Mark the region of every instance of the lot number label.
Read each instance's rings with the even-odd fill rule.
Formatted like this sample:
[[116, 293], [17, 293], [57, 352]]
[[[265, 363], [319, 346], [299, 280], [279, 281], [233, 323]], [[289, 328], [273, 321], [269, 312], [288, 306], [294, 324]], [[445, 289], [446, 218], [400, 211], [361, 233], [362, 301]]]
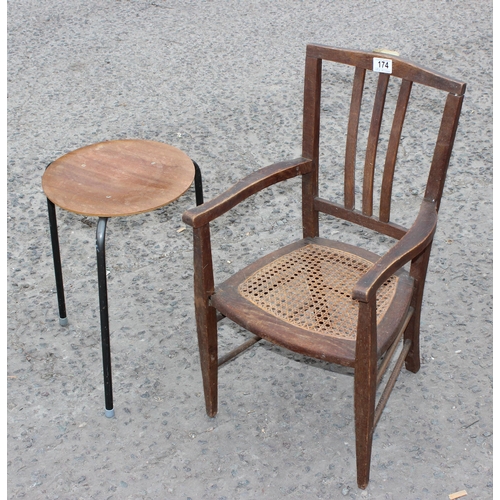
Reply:
[[373, 58], [373, 71], [378, 72], [391, 74], [392, 72], [392, 60], [390, 59], [377, 58]]

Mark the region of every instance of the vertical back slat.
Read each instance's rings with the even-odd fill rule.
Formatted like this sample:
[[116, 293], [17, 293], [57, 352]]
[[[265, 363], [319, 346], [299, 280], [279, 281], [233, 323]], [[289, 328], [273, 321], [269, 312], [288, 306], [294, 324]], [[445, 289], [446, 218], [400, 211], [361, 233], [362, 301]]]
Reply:
[[360, 67], [356, 67], [353, 84], [347, 135], [345, 159], [344, 190], [344, 207], [352, 211], [355, 207], [355, 167], [359, 121], [366, 70]]
[[313, 171], [302, 176], [302, 200], [303, 234], [304, 238], [309, 237], [315, 237], [319, 235], [319, 219], [317, 210], [314, 209], [314, 198], [318, 196], [319, 143], [320, 129], [320, 108], [321, 94], [322, 60], [308, 55], [306, 58], [304, 92], [303, 138], [302, 149], [302, 157], [313, 160]]
[[364, 215], [371, 216], [373, 212], [373, 195], [374, 173], [377, 149], [385, 101], [390, 75], [382, 72], [379, 76], [375, 98], [367, 145], [364, 171], [363, 188], [363, 203], [362, 210]]
[[400, 142], [401, 134], [412, 87], [412, 82], [407, 80], [403, 80], [401, 85], [396, 107], [388, 145], [385, 164], [381, 189], [380, 208], [379, 219], [384, 222], [388, 222], [390, 218], [391, 200], [392, 191], [395, 167]]

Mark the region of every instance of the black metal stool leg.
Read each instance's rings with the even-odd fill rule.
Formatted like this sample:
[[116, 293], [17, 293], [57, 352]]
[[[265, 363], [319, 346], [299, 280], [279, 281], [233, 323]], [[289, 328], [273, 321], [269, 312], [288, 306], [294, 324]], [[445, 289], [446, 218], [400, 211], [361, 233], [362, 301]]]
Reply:
[[204, 200], [203, 197], [202, 178], [201, 171], [197, 163], [193, 161], [193, 162], [195, 169], [195, 176], [194, 181], [195, 185], [196, 203], [197, 206], [203, 204]]
[[58, 233], [55, 204], [47, 198], [49, 220], [51, 237], [54, 267], [56, 286], [58, 300], [59, 318], [59, 322], [61, 326], [66, 326], [68, 322], [66, 311], [63, 280]]
[[106, 264], [105, 253], [105, 234], [107, 221], [107, 217], [100, 217], [98, 221], [96, 236], [97, 266], [98, 270], [99, 303], [100, 307], [101, 336], [103, 363], [104, 384], [105, 396], [105, 416], [109, 418], [114, 417], [112, 386], [111, 353], [110, 346], [109, 319], [107, 289]]

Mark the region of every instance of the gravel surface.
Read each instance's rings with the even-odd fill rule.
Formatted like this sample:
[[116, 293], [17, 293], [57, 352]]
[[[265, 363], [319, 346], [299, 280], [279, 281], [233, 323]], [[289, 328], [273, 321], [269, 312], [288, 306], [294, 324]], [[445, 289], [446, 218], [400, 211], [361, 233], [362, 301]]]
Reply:
[[[12, 0], [8, 2], [8, 185], [7, 466], [9, 499], [364, 499], [447, 499], [450, 493], [466, 489], [469, 499], [492, 499], [492, 421], [492, 2], [465, 0], [380, 1], [190, 0], [179, 2], [160, 0]], [[183, 211], [194, 206], [194, 187], [172, 205], [148, 214], [108, 221], [107, 246], [115, 418], [104, 418], [95, 243], [96, 220], [58, 210], [58, 216], [69, 325], [59, 326], [46, 204], [40, 181], [46, 165], [66, 152], [91, 143], [118, 138], [144, 138], [172, 144], [189, 154], [202, 168], [207, 200], [262, 165], [300, 156], [304, 55], [309, 42], [359, 49], [390, 48], [410, 59], [465, 81], [468, 87], [447, 182], [427, 281], [422, 322], [422, 367], [417, 375], [403, 370], [375, 432], [370, 484], [364, 492], [356, 487], [352, 379], [348, 371], [304, 358], [261, 343], [220, 370], [220, 411], [214, 420], [205, 415], [193, 312], [191, 230], [180, 221]], [[299, 185], [294, 179], [256, 196], [212, 225], [217, 280], [228, 275], [256, 255], [300, 237]], [[418, 171], [409, 169], [396, 191], [399, 205], [414, 210], [421, 185]], [[368, 241], [367, 235], [327, 218], [324, 231], [354, 243]], [[427, 127], [427, 110], [418, 110], [416, 134], [409, 134], [402, 158], [421, 160], [412, 150]], [[228, 322], [221, 325], [221, 351], [229, 348], [247, 334]], [[341, 127], [326, 117], [324, 162], [336, 157], [340, 142], [326, 143]], [[333, 114], [348, 103], [335, 98], [330, 105]], [[334, 169], [323, 180], [325, 187], [334, 186]]]

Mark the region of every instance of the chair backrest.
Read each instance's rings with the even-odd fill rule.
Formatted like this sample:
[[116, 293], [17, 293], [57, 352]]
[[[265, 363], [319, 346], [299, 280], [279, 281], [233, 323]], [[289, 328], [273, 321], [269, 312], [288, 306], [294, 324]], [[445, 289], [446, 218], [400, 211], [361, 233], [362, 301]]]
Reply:
[[[424, 199], [434, 202], [438, 211], [443, 190], [446, 174], [451, 154], [466, 85], [463, 83], [394, 56], [383, 53], [346, 50], [316, 45], [308, 45], [306, 56], [304, 97], [303, 142], [302, 156], [313, 160], [314, 166], [312, 173], [303, 176], [303, 227], [304, 237], [319, 237], [319, 212], [326, 213], [377, 231], [400, 240], [408, 229], [391, 221], [391, 202], [396, 162], [411, 93], [415, 83], [446, 93], [443, 110], [437, 132], [432, 158], [429, 162]], [[349, 115], [347, 123], [345, 150], [343, 202], [338, 203], [319, 197], [320, 126], [323, 60], [354, 66], [354, 74]], [[358, 143], [360, 116], [366, 106], [362, 106], [367, 70], [378, 74], [372, 111], [367, 134], [362, 181], [360, 210], [356, 208], [356, 161], [359, 157]], [[379, 189], [378, 216], [374, 215], [374, 191], [375, 168], [382, 122], [390, 78], [397, 81], [399, 87], [392, 122], [386, 143], [386, 154]], [[421, 146], [428, 148], [427, 143]]]

